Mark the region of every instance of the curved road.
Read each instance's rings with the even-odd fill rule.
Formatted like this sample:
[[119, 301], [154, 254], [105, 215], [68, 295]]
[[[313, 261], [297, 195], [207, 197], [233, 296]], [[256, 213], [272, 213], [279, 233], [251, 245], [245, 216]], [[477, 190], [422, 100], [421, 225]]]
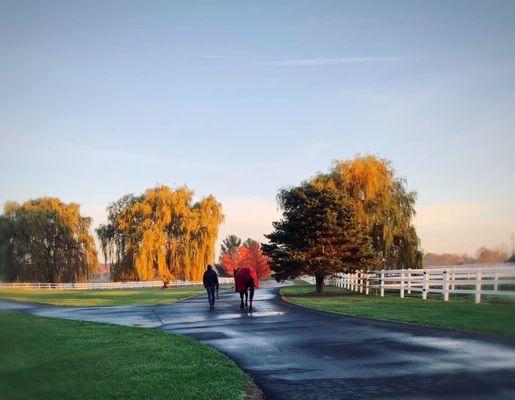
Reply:
[[244, 370], [250, 374], [270, 399], [511, 399], [515, 399], [515, 341], [491, 336], [460, 333], [446, 330], [332, 314], [304, 309], [281, 301], [278, 293], [279, 285], [271, 285], [257, 290], [254, 313], [240, 313], [238, 295], [224, 291], [215, 311], [209, 311], [204, 296], [187, 299], [176, 303], [152, 306], [76, 308], [23, 305], [1, 303], [0, 308], [18, 308], [37, 315], [144, 327], [183, 334], [208, 344], [229, 356]]

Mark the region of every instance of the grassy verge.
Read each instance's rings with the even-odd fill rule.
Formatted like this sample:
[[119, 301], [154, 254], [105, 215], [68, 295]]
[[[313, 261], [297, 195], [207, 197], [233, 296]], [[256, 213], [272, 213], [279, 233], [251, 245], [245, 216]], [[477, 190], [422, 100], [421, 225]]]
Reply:
[[327, 287], [325, 296], [317, 296], [314, 292], [314, 287], [310, 285], [296, 285], [283, 288], [281, 292], [290, 301], [296, 304], [312, 308], [351, 315], [371, 317], [387, 320], [414, 323], [481, 333], [491, 333], [515, 338], [515, 309], [514, 305], [496, 304], [473, 304], [467, 301], [454, 301], [444, 302], [440, 300], [423, 300], [419, 298], [409, 297], [401, 299], [396, 295], [387, 295], [383, 298], [375, 296], [365, 296], [337, 288]]
[[210, 347], [181, 336], [150, 330], [101, 324], [42, 318], [21, 313], [2, 311], [0, 317], [0, 397], [7, 399], [171, 399], [243, 399], [250, 380], [233, 362]]
[[156, 288], [130, 289], [108, 290], [35, 290], [13, 289], [0, 289], [0, 300], [17, 301], [70, 306], [106, 306], [137, 305], [154, 304], [172, 302], [182, 298], [206, 292], [202, 286], [186, 286], [184, 287], [174, 287], [166, 289]]

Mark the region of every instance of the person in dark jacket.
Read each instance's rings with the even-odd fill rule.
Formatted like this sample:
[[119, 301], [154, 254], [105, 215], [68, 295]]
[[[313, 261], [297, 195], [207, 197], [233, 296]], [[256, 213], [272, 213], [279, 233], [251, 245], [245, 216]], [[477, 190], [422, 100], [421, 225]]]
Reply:
[[214, 309], [215, 299], [215, 293], [217, 293], [219, 288], [218, 277], [216, 273], [213, 269], [211, 265], [208, 265], [206, 270], [203, 276], [203, 283], [208, 295], [209, 304], [211, 310]]

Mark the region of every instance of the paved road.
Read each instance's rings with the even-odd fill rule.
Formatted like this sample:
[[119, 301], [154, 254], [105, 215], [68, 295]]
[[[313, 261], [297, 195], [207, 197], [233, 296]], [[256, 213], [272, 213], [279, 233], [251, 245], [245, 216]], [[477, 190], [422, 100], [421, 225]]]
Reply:
[[[251, 375], [269, 398], [278, 399], [515, 399], [515, 342], [487, 336], [457, 333], [445, 330], [331, 314], [303, 309], [280, 301], [277, 285], [260, 288], [256, 293], [255, 311], [251, 313], [240, 313], [238, 296], [228, 292], [222, 294], [216, 310], [209, 311], [205, 297], [198, 297], [167, 305], [127, 307], [77, 308], [21, 306], [26, 311], [46, 316], [138, 326], [183, 334], [213, 346], [236, 361], [239, 366]], [[0, 308], [10, 306], [4, 302]]]

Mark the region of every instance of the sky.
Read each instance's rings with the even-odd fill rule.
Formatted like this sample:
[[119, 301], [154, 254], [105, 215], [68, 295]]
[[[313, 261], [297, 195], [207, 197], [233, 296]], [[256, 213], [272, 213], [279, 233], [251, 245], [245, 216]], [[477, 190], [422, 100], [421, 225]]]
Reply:
[[221, 228], [220, 239], [231, 233], [263, 241], [273, 221], [280, 217], [276, 202], [276, 192], [330, 168], [332, 161], [369, 153], [391, 160], [398, 174], [407, 179], [409, 189], [418, 191], [416, 225], [424, 251], [472, 253], [481, 245], [510, 247], [510, 236], [515, 228], [515, 1], [175, 1], [0, 1], [0, 205], [8, 200], [21, 201], [45, 195], [80, 203], [84, 214], [94, 217], [94, 227], [105, 220], [105, 206], [127, 193], [138, 194], [157, 184], [186, 185], [195, 191], [197, 199], [212, 193], [223, 203], [226, 222]]

